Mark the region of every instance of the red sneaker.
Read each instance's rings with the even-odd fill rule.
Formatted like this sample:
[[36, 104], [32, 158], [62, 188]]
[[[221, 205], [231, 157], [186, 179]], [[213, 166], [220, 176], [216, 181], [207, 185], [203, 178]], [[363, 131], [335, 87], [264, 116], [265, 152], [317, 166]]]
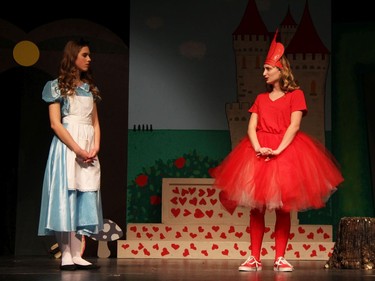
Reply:
[[278, 257], [275, 262], [274, 265], [274, 271], [289, 272], [293, 271], [294, 269], [292, 265], [288, 262], [286, 261], [284, 257]]
[[253, 256], [250, 256], [246, 261], [241, 264], [241, 266], [239, 266], [239, 271], [258, 271], [262, 270], [262, 266], [261, 262], [256, 260]]

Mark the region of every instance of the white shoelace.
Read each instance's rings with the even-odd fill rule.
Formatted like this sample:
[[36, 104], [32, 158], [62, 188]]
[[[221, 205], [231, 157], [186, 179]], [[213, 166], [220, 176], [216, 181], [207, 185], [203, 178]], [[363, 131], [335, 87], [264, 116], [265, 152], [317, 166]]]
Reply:
[[293, 267], [290, 263], [286, 261], [284, 257], [280, 257], [276, 260], [275, 265], [279, 266], [282, 265], [287, 265], [291, 267], [292, 269]]
[[253, 260], [254, 261], [250, 263], [253, 264], [254, 264], [255, 261], [256, 268], [257, 267], [261, 266], [261, 263], [256, 260], [255, 257], [251, 256], [249, 256], [246, 261], [241, 264], [244, 265], [248, 263]]

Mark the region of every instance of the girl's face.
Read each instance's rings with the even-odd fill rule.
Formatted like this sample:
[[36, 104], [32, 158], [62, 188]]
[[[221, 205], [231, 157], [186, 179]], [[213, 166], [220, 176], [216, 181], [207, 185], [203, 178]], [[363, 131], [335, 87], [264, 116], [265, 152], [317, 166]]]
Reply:
[[264, 68], [263, 75], [267, 84], [269, 84], [273, 85], [280, 80], [281, 75], [281, 71], [277, 67], [266, 64], [265, 63]]
[[81, 48], [81, 49], [77, 56], [75, 63], [78, 69], [82, 72], [84, 72], [88, 70], [90, 65], [91, 60], [90, 56], [90, 52], [89, 47], [85, 46]]

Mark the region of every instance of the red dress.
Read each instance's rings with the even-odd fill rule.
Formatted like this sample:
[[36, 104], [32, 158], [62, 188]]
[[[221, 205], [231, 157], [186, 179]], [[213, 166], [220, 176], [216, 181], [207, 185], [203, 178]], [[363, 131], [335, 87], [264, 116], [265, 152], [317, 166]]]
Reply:
[[[344, 180], [337, 163], [332, 154], [319, 142], [303, 132], [299, 131], [291, 143], [280, 155], [273, 157], [268, 162], [262, 157], [257, 157], [248, 136], [244, 137], [240, 142], [228, 155], [221, 164], [212, 170], [211, 175], [215, 179], [214, 186], [223, 190], [226, 198], [234, 201], [239, 205], [253, 208], [282, 209], [286, 211], [299, 211], [324, 207], [326, 202], [340, 183]], [[269, 98], [269, 93], [259, 94], [248, 112], [258, 113], [257, 136], [261, 146], [276, 149], [281, 141], [285, 132], [291, 121], [291, 113], [295, 111], [302, 111], [305, 116], [307, 109], [303, 91], [295, 90], [274, 101]]]

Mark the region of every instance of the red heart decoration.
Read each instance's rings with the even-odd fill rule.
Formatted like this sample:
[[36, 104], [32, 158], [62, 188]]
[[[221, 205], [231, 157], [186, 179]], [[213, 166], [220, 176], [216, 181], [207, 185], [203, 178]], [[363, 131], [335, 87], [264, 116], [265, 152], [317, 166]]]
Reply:
[[222, 254], [227, 256], [229, 253], [230, 252], [226, 249], [221, 252]]
[[146, 249], [143, 250], [143, 251], [146, 256], [150, 256], [150, 252]]
[[204, 213], [199, 209], [196, 209], [194, 215], [195, 218], [200, 218], [204, 217]]
[[172, 243], [171, 246], [173, 249], [177, 250], [180, 246], [177, 244]]
[[193, 233], [190, 233], [190, 237], [194, 239], [195, 238], [197, 237], [197, 234]]
[[190, 245], [190, 249], [194, 250], [198, 250], [197, 249], [194, 243], [191, 243]]
[[166, 232], [168, 232], [172, 230], [172, 227], [166, 226], [165, 228]]
[[322, 251], [326, 251], [326, 247], [322, 246], [324, 245], [319, 245], [319, 250]]
[[216, 190], [214, 189], [212, 189], [208, 188], [207, 191], [207, 197], [209, 197], [213, 195], [214, 195]]
[[268, 251], [264, 248], [262, 248], [261, 253], [262, 256], [264, 256], [268, 254]]
[[185, 189], [182, 189], [181, 194], [182, 196], [186, 196], [184, 195], [189, 194], [189, 191]]
[[190, 195], [192, 195], [196, 190], [196, 188], [188, 188], [189, 190]]
[[209, 217], [211, 218], [213, 214], [213, 210], [208, 210], [204, 212], [206, 213], [205, 214]]
[[307, 250], [311, 247], [311, 245], [303, 244], [304, 249]]
[[196, 206], [197, 204], [197, 198], [195, 197], [189, 200], [189, 202], [190, 204]]
[[179, 214], [181, 210], [177, 208], [172, 208], [171, 211], [174, 217], [177, 217]]
[[170, 254], [168, 250], [165, 248], [164, 247], [161, 253], [161, 256], [164, 256]]
[[215, 205], [217, 203], [217, 199], [210, 199], [211, 205]]
[[225, 239], [227, 238], [225, 233], [223, 231], [220, 236], [220, 238]]
[[184, 205], [187, 200], [187, 198], [185, 197], [179, 197], [178, 199], [181, 205]]
[[207, 250], [202, 250], [201, 252], [204, 256], [208, 256], [208, 254]]
[[204, 194], [205, 196], [205, 191], [203, 189], [199, 189], [199, 197], [203, 197]]
[[235, 235], [236, 237], [241, 238], [243, 235], [243, 233], [241, 232], [236, 232]]

